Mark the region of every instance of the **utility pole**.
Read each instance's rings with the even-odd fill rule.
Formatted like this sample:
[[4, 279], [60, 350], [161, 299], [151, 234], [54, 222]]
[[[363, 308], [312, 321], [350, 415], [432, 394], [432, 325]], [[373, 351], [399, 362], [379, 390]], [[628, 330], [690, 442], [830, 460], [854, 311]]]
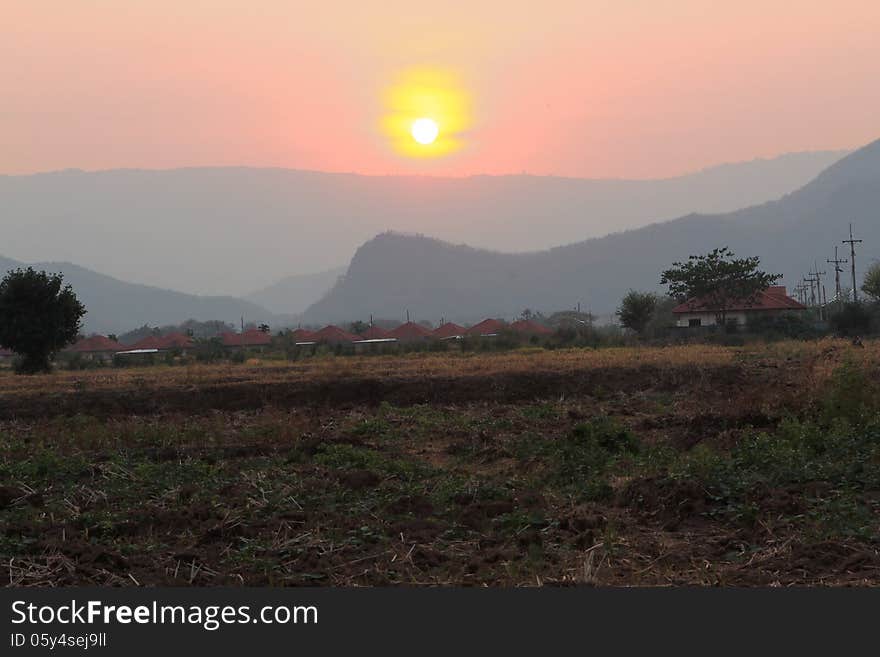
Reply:
[[850, 240], [843, 240], [842, 243], [850, 245], [851, 251], [851, 257], [850, 259], [851, 265], [853, 292], [853, 301], [858, 303], [856, 274], [855, 249], [855, 244], [864, 242], [861, 240], [854, 240], [853, 233], [852, 223], [850, 223]]
[[810, 293], [807, 305], [814, 306], [816, 301], [815, 288], [814, 286], [815, 282], [812, 276], [808, 278], [805, 276], [803, 280], [805, 284], [809, 284], [809, 289]]
[[839, 265], [848, 263], [848, 260], [839, 258], [838, 253], [838, 247], [835, 245], [835, 255], [833, 260], [827, 260], [827, 263], [834, 264], [836, 291], [835, 300], [839, 302], [842, 298], [841, 282], [840, 277], [844, 270]]
[[823, 287], [821, 279], [826, 273], [825, 271], [818, 271], [817, 262], [814, 261], [814, 267], [810, 274], [815, 277], [817, 297], [818, 297], [819, 313], [820, 319], [824, 319], [824, 305], [822, 295], [823, 297]]

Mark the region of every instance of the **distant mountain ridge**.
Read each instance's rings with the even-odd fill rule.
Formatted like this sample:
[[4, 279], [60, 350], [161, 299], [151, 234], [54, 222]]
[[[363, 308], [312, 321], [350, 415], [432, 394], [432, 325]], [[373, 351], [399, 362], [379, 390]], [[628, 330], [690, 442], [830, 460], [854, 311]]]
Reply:
[[225, 321], [237, 326], [243, 316], [246, 322], [284, 323], [284, 319], [249, 301], [227, 296], [199, 296], [121, 281], [74, 264], [63, 262], [22, 263], [0, 256], [0, 277], [9, 269], [30, 266], [37, 270], [62, 273], [66, 283], [70, 284], [88, 311], [83, 321], [83, 330], [87, 333], [121, 333], [143, 325], [159, 326], [179, 323], [188, 319]]
[[210, 168], [159, 170], [64, 171], [26, 176], [0, 176], [4, 255], [28, 261], [70, 261], [117, 278], [193, 293], [247, 295], [291, 274], [322, 271], [349, 260], [357, 247], [381, 231], [392, 229], [428, 234], [447, 240], [511, 252], [527, 252], [632, 228], [694, 212], [726, 212], [779, 197], [802, 186], [844, 153], [815, 151], [727, 165], [665, 180], [594, 180], [524, 175], [445, 178], [410, 176], [369, 176], [276, 169]]
[[436, 239], [391, 233], [380, 234], [357, 250], [346, 274], [328, 295], [304, 312], [305, 321], [332, 321], [369, 316], [399, 317], [407, 310], [417, 318], [471, 321], [489, 316], [513, 317], [525, 308], [552, 312], [581, 304], [583, 309], [603, 313], [611, 312], [628, 289], [659, 289], [659, 273], [673, 262], [726, 245], [740, 255], [759, 255], [766, 270], [784, 275], [783, 282], [791, 289], [816, 261], [823, 263], [847, 235], [849, 222], [855, 220], [859, 237], [865, 240], [860, 257], [860, 270], [880, 253], [880, 139], [833, 164], [804, 187], [780, 199], [730, 213], [714, 215], [689, 214], [678, 219], [546, 250], [520, 254], [497, 252], [446, 243]]
[[345, 266], [311, 274], [294, 275], [286, 277], [270, 285], [246, 295], [247, 299], [273, 312], [285, 314], [300, 313], [327, 293], [333, 286], [339, 277], [346, 272]]

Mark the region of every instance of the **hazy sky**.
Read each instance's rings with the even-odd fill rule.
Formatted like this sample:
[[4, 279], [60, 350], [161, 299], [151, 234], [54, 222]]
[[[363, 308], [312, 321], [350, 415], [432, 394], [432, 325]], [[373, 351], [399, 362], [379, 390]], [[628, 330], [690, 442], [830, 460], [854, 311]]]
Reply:
[[[596, 177], [653, 177], [673, 175], [717, 163], [801, 150], [854, 148], [880, 136], [880, 3], [876, 0], [737, 0], [551, 0], [383, 1], [205, 0], [0, 0], [0, 173], [23, 173], [64, 168], [165, 167], [245, 164], [370, 173], [470, 174], [523, 172]], [[381, 128], [388, 87], [413, 68], [452, 71], [470, 108], [468, 127], [457, 137], [461, 147], [443, 158], [413, 158], [395, 151]]]

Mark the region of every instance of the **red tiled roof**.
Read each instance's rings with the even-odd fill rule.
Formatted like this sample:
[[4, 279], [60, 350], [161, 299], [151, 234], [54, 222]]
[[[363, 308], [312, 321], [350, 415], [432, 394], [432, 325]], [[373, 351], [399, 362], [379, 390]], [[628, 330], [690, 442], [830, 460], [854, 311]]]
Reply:
[[467, 335], [488, 335], [495, 334], [505, 329], [506, 327], [505, 323], [497, 319], [487, 319], [467, 329]]
[[271, 335], [255, 329], [249, 329], [241, 333], [224, 332], [220, 335], [221, 339], [224, 346], [240, 346], [244, 347], [251, 346], [262, 346], [271, 344]]
[[313, 340], [317, 342], [337, 343], [352, 342], [360, 340], [361, 338], [334, 325], [329, 325], [316, 332], [313, 336]]
[[432, 335], [431, 330], [419, 324], [410, 321], [397, 327], [389, 332], [387, 337], [396, 338], [399, 340], [416, 340], [423, 339]]
[[[753, 301], [742, 300], [734, 302], [726, 309], [730, 311], [753, 310], [801, 310], [807, 307], [788, 296], [784, 286], [772, 286], [758, 294]], [[697, 299], [691, 299], [673, 308], [672, 312], [676, 314], [695, 312], [713, 312], [717, 310], [711, 306], [708, 301]]]
[[179, 333], [174, 333], [161, 337], [160, 340], [161, 348], [167, 349], [174, 348], [191, 348], [194, 344], [193, 339], [189, 336]]
[[375, 325], [370, 327], [360, 336], [364, 339], [386, 339], [390, 337], [389, 332]]
[[80, 353], [91, 352], [107, 352], [112, 351], [114, 352], [122, 350], [124, 347], [117, 342], [104, 336], [96, 335], [78, 341], [67, 350]]
[[447, 322], [433, 331], [434, 337], [441, 338], [446, 338], [465, 335], [466, 331], [466, 328], [451, 322]]
[[314, 332], [300, 328], [298, 328], [290, 332], [290, 335], [293, 340], [298, 342], [313, 341], [314, 339]]
[[509, 328], [520, 333], [532, 335], [548, 335], [553, 333], [552, 330], [538, 323], [528, 320], [517, 320], [511, 324]]
[[159, 336], [149, 335], [136, 342], [128, 347], [126, 348], [131, 350], [140, 349], [158, 349], [162, 348], [162, 338]]

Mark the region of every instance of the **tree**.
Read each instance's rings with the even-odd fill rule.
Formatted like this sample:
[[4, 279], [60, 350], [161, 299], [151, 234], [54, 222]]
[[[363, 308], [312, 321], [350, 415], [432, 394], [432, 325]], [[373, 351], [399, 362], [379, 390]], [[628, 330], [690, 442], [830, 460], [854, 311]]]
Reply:
[[356, 335], [362, 335], [366, 333], [369, 329], [369, 325], [363, 321], [359, 320], [351, 323], [349, 327], [350, 332]]
[[857, 336], [865, 334], [871, 330], [872, 316], [869, 310], [870, 307], [857, 302], [850, 302], [843, 304], [841, 309], [829, 318], [829, 323], [836, 333], [843, 336]]
[[718, 323], [726, 327], [727, 313], [734, 304], [752, 305], [759, 293], [765, 290], [782, 276], [759, 271], [760, 257], [738, 258], [727, 247], [715, 249], [706, 255], [690, 256], [687, 262], [675, 262], [672, 267], [662, 273], [661, 284], [668, 285], [670, 295], [681, 302], [690, 301], [694, 309], [701, 309], [714, 312]]
[[868, 270], [865, 275], [863, 285], [861, 290], [875, 301], [880, 301], [880, 263], [874, 263]]
[[77, 298], [70, 285], [63, 285], [63, 277], [61, 273], [50, 274], [30, 268], [10, 271], [0, 283], [0, 343], [23, 357], [17, 371], [24, 373], [33, 373], [50, 370], [50, 359], [61, 349], [75, 340], [81, 327], [81, 320], [87, 310]]
[[616, 312], [622, 326], [635, 332], [641, 336], [644, 332], [652, 317], [657, 304], [656, 294], [650, 293], [645, 293], [634, 290], [630, 290], [623, 298], [620, 306]]

